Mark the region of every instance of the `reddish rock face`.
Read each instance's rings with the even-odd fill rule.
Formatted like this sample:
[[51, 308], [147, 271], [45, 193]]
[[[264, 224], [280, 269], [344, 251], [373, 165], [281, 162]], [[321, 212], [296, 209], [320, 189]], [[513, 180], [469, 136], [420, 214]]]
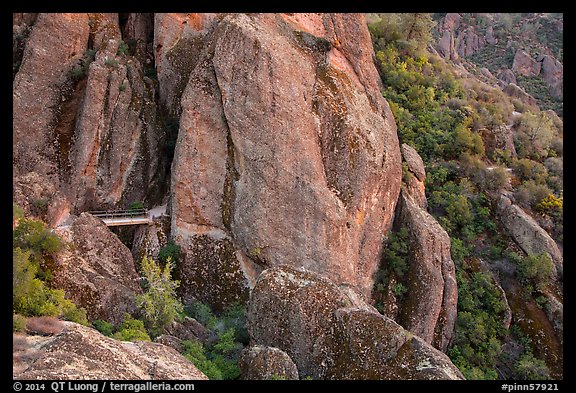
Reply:
[[22, 63], [15, 77], [13, 87], [13, 167], [15, 175], [36, 171], [41, 175], [45, 175], [58, 187], [60, 182], [59, 169], [60, 155], [56, 139], [53, 133], [53, 126], [57, 118], [56, 108], [60, 104], [63, 94], [61, 90], [68, 78], [68, 74], [76, 63], [84, 55], [89, 35], [88, 14], [60, 14], [42, 14], [38, 15], [23, 52]]
[[[172, 169], [172, 233], [184, 249], [191, 247], [198, 234], [223, 232], [231, 239], [235, 250], [264, 266], [292, 264], [326, 274], [337, 282], [355, 284], [368, 295], [382, 245], [381, 239], [390, 227], [400, 182], [401, 164], [394, 120], [387, 104], [381, 97], [377, 73], [372, 61], [372, 48], [368, 31], [362, 16], [342, 14], [282, 15], [275, 14], [247, 15], [237, 14], [223, 17], [208, 37], [183, 94], [179, 136]], [[186, 255], [186, 263], [195, 264], [190, 255]]]

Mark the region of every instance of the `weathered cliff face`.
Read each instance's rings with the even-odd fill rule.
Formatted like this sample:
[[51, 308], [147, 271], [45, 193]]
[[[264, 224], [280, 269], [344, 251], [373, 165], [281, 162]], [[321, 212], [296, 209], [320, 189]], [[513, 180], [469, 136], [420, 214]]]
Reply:
[[[153, 81], [143, 75], [143, 64], [151, 60], [142, 53], [147, 35], [145, 16], [130, 19], [125, 38], [121, 33], [118, 14], [39, 14], [33, 26], [23, 52], [22, 61], [14, 80], [13, 96], [14, 100], [13, 163], [15, 175], [36, 172], [65, 195], [72, 212], [124, 206], [132, 202], [157, 199], [165, 174], [166, 160], [163, 153], [164, 133], [157, 121]], [[122, 39], [136, 43], [132, 51]]]
[[[389, 296], [388, 302], [396, 303], [391, 309], [389, 304], [388, 309], [394, 310], [390, 317], [395, 319], [403, 327], [444, 352], [452, 340], [457, 313], [458, 294], [454, 263], [450, 253], [450, 238], [446, 232], [431, 215], [417, 203], [407, 190], [403, 189], [400, 195], [396, 218], [398, 227], [407, 227], [409, 234], [409, 265], [405, 280], [407, 289], [406, 296], [399, 298], [393, 295]], [[394, 287], [394, 281], [388, 285]]]
[[16, 175], [32, 172], [37, 172], [46, 176], [58, 186], [60, 180], [58, 168], [59, 158], [58, 146], [53, 130], [57, 115], [55, 110], [62, 98], [60, 87], [66, 82], [68, 74], [76, 63], [83, 55], [88, 42], [89, 35], [88, 14], [39, 14], [24, 49], [22, 61], [13, 83], [13, 168]]
[[[261, 266], [293, 264], [326, 274], [336, 282], [355, 284], [368, 295], [381, 249], [381, 239], [391, 225], [400, 181], [401, 165], [394, 121], [388, 106], [379, 93], [377, 72], [372, 62], [372, 49], [368, 31], [362, 16], [342, 14], [246, 15], [239, 14], [224, 16], [204, 40], [204, 45], [182, 96], [180, 128], [172, 170], [171, 194], [172, 234], [186, 254], [180, 273], [184, 283], [198, 264], [233, 266], [239, 272], [255, 269], [247, 261], [249, 257]], [[220, 298], [221, 294], [212, 291], [213, 283], [228, 279], [231, 275], [219, 268], [208, 273], [206, 284], [200, 283], [190, 295]], [[206, 243], [229, 250], [201, 256]], [[230, 286], [237, 287], [247, 280], [238, 275]]]
[[23, 350], [15, 353], [14, 372], [12, 376], [16, 379], [93, 380], [111, 379], [116, 380], [204, 380], [209, 379], [190, 362], [175, 350], [161, 344], [148, 342], [121, 342], [102, 335], [94, 329], [70, 322], [61, 322], [64, 326], [62, 332], [52, 337], [30, 336], [19, 337]]
[[301, 377], [310, 375], [315, 379], [463, 379], [462, 375], [444, 354], [410, 333], [387, 317], [381, 315], [372, 307], [363, 302], [360, 295], [350, 287], [343, 286], [339, 287], [329, 280], [317, 274], [287, 266], [269, 268], [261, 274], [251, 295], [248, 313], [248, 327], [251, 343], [279, 348], [287, 353], [297, 366]]
[[135, 296], [142, 293], [139, 283], [139, 277], [130, 250], [106, 226], [102, 221], [84, 212], [80, 217], [74, 220], [69, 228], [61, 228], [58, 233], [70, 246], [54, 256], [53, 266], [48, 266], [53, 274], [52, 285], [58, 288], [62, 288], [74, 303], [80, 307], [86, 307], [88, 320], [102, 319], [117, 324], [123, 320], [125, 312], [133, 315], [137, 310]]

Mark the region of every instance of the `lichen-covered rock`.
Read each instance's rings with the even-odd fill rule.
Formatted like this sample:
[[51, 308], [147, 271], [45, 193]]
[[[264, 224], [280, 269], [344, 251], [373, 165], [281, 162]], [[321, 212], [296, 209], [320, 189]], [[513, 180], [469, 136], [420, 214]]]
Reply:
[[[14, 370], [13, 378], [25, 380], [35, 379], [70, 380], [170, 380], [174, 379], [187, 380], [204, 380], [209, 379], [190, 362], [175, 350], [162, 344], [141, 341], [137, 342], [123, 342], [104, 336], [94, 329], [70, 322], [64, 322], [64, 331], [52, 337], [27, 337], [29, 347], [19, 356], [20, 364]], [[26, 352], [34, 352], [32, 356], [26, 356]]]
[[531, 254], [538, 254], [543, 252], [547, 252], [553, 260], [556, 271], [561, 279], [563, 271], [563, 255], [556, 243], [545, 230], [541, 228], [533, 218], [518, 206], [513, 204], [507, 196], [501, 195], [496, 207], [501, 221], [514, 240], [524, 252]]
[[181, 321], [174, 321], [164, 329], [166, 333], [181, 340], [190, 340], [205, 343], [213, 336], [213, 333], [193, 318], [186, 317]]
[[248, 313], [248, 329], [252, 344], [276, 347], [286, 352], [296, 365], [301, 376], [311, 376], [315, 379], [463, 379], [462, 375], [450, 361], [447, 356], [407, 331], [390, 319], [380, 314], [372, 307], [362, 301], [361, 296], [351, 286], [340, 287], [321, 275], [285, 265], [268, 269], [261, 274], [251, 294]]
[[241, 354], [239, 365], [241, 372], [241, 379], [246, 380], [268, 380], [273, 379], [298, 380], [299, 376], [297, 368], [295, 364], [285, 352], [277, 348], [271, 347], [265, 347], [257, 345], [245, 348]]
[[141, 225], [137, 227], [135, 231], [131, 250], [133, 256], [136, 261], [141, 261], [144, 256], [147, 256], [157, 260], [160, 250], [167, 244], [170, 231], [170, 218], [165, 216], [163, 217], [156, 218], [148, 225]]
[[409, 266], [406, 281], [408, 289], [404, 301], [399, 302], [399, 310], [397, 320], [403, 327], [443, 351], [446, 350], [453, 336], [457, 312], [457, 303], [458, 295], [454, 264], [451, 257], [450, 248], [450, 238], [446, 232], [430, 214], [423, 210], [403, 189], [397, 209], [397, 226], [408, 228], [410, 245]]
[[178, 243], [185, 245], [181, 250], [183, 255], [174, 275], [180, 280], [181, 284], [179, 288], [183, 303], [188, 303], [198, 300], [209, 305], [217, 311], [222, 311], [229, 305], [237, 302], [244, 303], [248, 300], [250, 286], [249, 275], [244, 268], [246, 262], [234, 247], [230, 239], [222, 232], [213, 232], [187, 238], [185, 242], [178, 238], [174, 239]]
[[[378, 76], [372, 60], [373, 52], [369, 34], [363, 16], [348, 14], [231, 14], [223, 17], [210, 32], [183, 94], [179, 134], [172, 170], [172, 233], [184, 250], [190, 250], [197, 238], [207, 232], [224, 232], [231, 242], [233, 252], [239, 251], [263, 267], [285, 264], [296, 264], [327, 275], [339, 283], [347, 282], [358, 286], [368, 295], [372, 286], [372, 274], [377, 267], [383, 236], [390, 228], [400, 183], [401, 162], [393, 115], [380, 93]], [[216, 275], [208, 280], [217, 286], [221, 276]], [[187, 266], [181, 273], [191, 276]]]
[[54, 256], [53, 263], [49, 268], [53, 274], [52, 285], [65, 290], [68, 297], [80, 307], [86, 307], [88, 320], [103, 319], [117, 324], [122, 321], [125, 312], [132, 314], [137, 311], [135, 300], [136, 295], [142, 293], [139, 283], [140, 278], [136, 270], [131, 252], [101, 220], [83, 212], [69, 227], [59, 228], [58, 232], [69, 245], [65, 249]]

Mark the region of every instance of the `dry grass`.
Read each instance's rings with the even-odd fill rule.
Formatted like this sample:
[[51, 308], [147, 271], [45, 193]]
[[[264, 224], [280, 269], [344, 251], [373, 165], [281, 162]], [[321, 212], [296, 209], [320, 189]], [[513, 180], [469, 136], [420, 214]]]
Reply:
[[28, 318], [27, 324], [26, 326], [27, 332], [31, 334], [48, 336], [60, 333], [64, 327], [61, 321], [55, 318], [42, 316], [43, 317], [34, 317]]

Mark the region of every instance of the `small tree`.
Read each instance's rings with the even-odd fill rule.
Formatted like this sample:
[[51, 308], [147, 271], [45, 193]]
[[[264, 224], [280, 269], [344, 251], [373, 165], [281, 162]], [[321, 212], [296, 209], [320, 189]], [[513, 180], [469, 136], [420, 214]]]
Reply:
[[176, 290], [179, 286], [179, 281], [171, 279], [172, 260], [169, 257], [163, 270], [152, 258], [144, 257], [141, 264], [145, 288], [145, 293], [137, 297], [137, 301], [149, 326], [150, 333], [154, 336], [159, 335], [167, 325], [171, 323], [183, 310], [183, 306], [176, 294]]

